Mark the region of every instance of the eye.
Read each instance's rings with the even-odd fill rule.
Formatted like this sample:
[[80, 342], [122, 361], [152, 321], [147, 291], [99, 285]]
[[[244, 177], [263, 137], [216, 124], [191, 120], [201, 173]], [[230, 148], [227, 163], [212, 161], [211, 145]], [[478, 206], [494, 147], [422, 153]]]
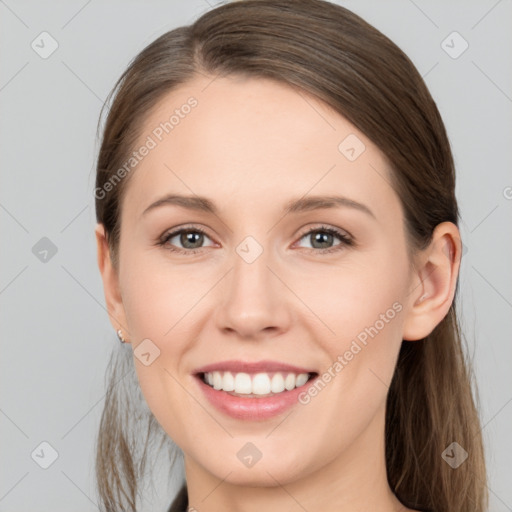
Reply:
[[[206, 238], [210, 240], [205, 231], [197, 227], [190, 227], [188, 228], [184, 227], [164, 234], [157, 244], [164, 246], [169, 250], [173, 252], [192, 254], [200, 251], [197, 250], [203, 248], [203, 244]], [[176, 247], [177, 244], [181, 244], [181, 247]], [[213, 242], [210, 246], [214, 246]]]
[[[327, 253], [334, 252], [342, 249], [346, 246], [354, 246], [354, 240], [346, 233], [340, 230], [326, 226], [321, 226], [316, 228], [311, 229], [301, 236], [301, 240], [304, 239], [309, 240], [310, 246], [305, 248], [314, 252]], [[332, 244], [338, 240], [338, 243]]]
[[[215, 245], [207, 235], [205, 231], [198, 227], [183, 227], [164, 234], [158, 242], [158, 245], [163, 246], [172, 252], [183, 254], [193, 254], [197, 253], [206, 246], [203, 245], [206, 239], [210, 240], [210, 247]], [[324, 253], [328, 253], [341, 250], [345, 247], [355, 245], [353, 238], [345, 232], [328, 226], [320, 226], [304, 233], [299, 240], [309, 239], [310, 243], [310, 247], [305, 247], [308, 251]]]

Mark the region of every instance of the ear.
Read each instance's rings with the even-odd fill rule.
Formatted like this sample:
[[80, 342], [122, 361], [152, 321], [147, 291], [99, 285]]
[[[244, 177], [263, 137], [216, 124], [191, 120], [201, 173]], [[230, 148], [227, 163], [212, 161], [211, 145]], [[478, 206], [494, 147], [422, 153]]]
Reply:
[[435, 227], [430, 245], [421, 252], [411, 285], [411, 291], [408, 296], [407, 313], [404, 324], [403, 339], [411, 341], [422, 339], [429, 335], [448, 313], [454, 298], [459, 270], [462, 247], [459, 230], [456, 225], [450, 222], [444, 222]]
[[110, 321], [116, 332], [121, 328], [125, 340], [129, 342], [129, 332], [128, 332], [125, 312], [119, 285], [118, 271], [112, 264], [110, 249], [105, 234], [105, 230], [103, 224], [96, 224], [95, 233], [97, 244], [97, 260], [103, 283], [105, 299]]

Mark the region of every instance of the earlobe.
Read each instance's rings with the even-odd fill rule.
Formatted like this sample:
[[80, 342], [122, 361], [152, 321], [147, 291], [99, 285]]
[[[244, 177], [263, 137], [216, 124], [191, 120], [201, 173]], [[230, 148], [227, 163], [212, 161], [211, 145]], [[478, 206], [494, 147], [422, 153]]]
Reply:
[[411, 291], [408, 297], [409, 301], [407, 314], [404, 324], [403, 339], [413, 341], [422, 339], [429, 335], [448, 313], [454, 298], [460, 265], [461, 243], [459, 231], [456, 225], [450, 222], [443, 222], [436, 227], [433, 233], [432, 240], [428, 247], [423, 251], [419, 258], [420, 263], [416, 271], [414, 280], [411, 284]]
[[97, 246], [97, 260], [103, 284], [105, 300], [107, 309], [111, 323], [117, 333], [120, 328], [126, 337], [128, 332], [126, 318], [119, 285], [119, 278], [117, 270], [112, 263], [108, 242], [106, 238], [104, 226], [101, 224], [97, 224], [95, 231]]

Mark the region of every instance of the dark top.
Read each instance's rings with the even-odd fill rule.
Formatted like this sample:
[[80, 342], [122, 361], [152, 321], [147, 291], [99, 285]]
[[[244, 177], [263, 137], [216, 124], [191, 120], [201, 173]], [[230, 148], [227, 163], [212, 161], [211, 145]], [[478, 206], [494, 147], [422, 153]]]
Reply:
[[187, 490], [186, 483], [184, 483], [178, 493], [167, 512], [187, 512], [188, 506], [188, 494]]

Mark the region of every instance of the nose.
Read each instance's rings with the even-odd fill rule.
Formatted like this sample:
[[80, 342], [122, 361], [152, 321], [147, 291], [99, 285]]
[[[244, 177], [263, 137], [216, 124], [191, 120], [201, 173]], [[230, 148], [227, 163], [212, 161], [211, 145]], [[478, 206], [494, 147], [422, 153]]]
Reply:
[[235, 335], [240, 338], [254, 340], [277, 335], [289, 329], [291, 322], [290, 293], [279, 277], [279, 270], [269, 257], [268, 252], [264, 250], [253, 262], [247, 261], [235, 251], [233, 257], [231, 270], [225, 277], [218, 291], [218, 305], [216, 311], [216, 326], [225, 333]]

